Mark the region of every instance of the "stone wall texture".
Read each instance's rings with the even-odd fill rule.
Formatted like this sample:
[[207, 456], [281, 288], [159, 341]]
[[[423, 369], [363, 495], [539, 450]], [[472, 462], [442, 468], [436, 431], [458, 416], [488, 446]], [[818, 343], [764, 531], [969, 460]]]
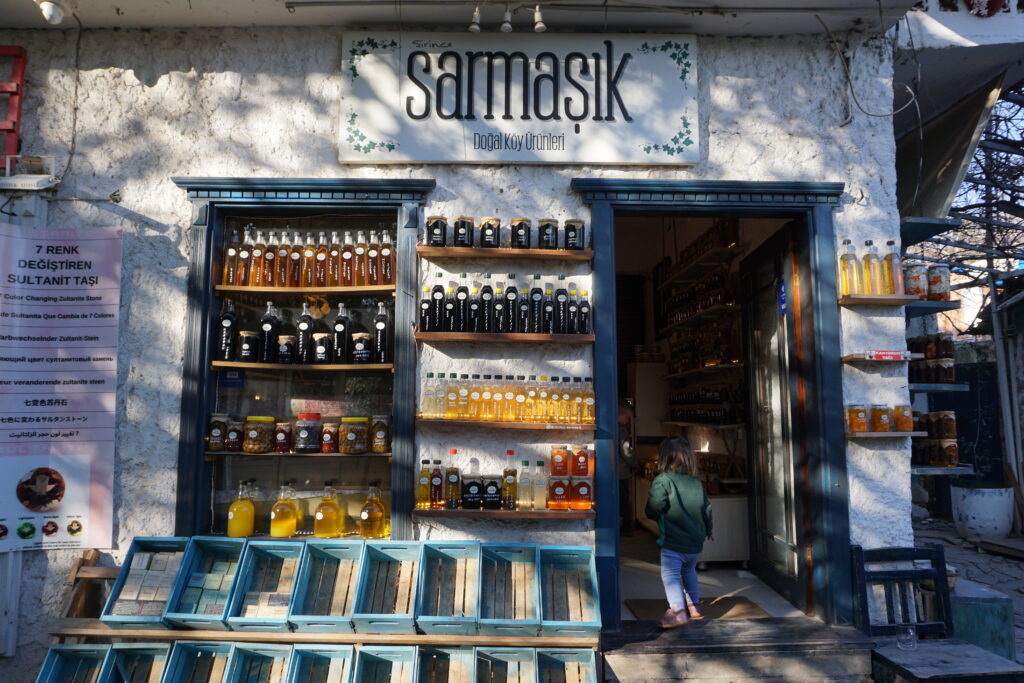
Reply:
[[[847, 189], [836, 217], [838, 238], [898, 240], [892, 121], [849, 110], [846, 78], [825, 36], [762, 38], [709, 37], [700, 39], [700, 131], [703, 159], [693, 167], [412, 166], [346, 167], [337, 162], [341, 73], [341, 29], [309, 27], [299, 29], [87, 30], [81, 36], [78, 98], [74, 99], [76, 31], [0, 31], [0, 44], [23, 45], [29, 53], [23, 152], [54, 155], [61, 170], [74, 140], [74, 157], [49, 213], [51, 226], [119, 226], [125, 229], [119, 375], [114, 561], [119, 559], [134, 535], [166, 535], [173, 531], [188, 241], [191, 206], [171, 176], [358, 177], [437, 178], [426, 212], [440, 215], [588, 217], [568, 183], [574, 177], [844, 182]], [[898, 442], [848, 446], [852, 541], [870, 546], [911, 544], [909, 452]], [[0, 663], [0, 675], [10, 682], [33, 680], [47, 643], [46, 626], [54, 617], [74, 551], [27, 553], [21, 594], [18, 656]], [[877, 38], [850, 35], [852, 83], [860, 103], [871, 112], [888, 112], [892, 102], [891, 63], [887, 43]], [[842, 352], [904, 347], [902, 315], [898, 310], [842, 311]], [[903, 373], [846, 368], [842, 388], [829, 401], [906, 403], [907, 389]], [[581, 373], [589, 360], [581, 356], [550, 363]], [[439, 368], [459, 361], [435, 350], [425, 360]], [[121, 204], [73, 200], [105, 197], [117, 189], [124, 198]], [[459, 531], [433, 526], [420, 529], [420, 535], [438, 537]], [[425, 448], [441, 448], [444, 434], [420, 439]], [[558, 529], [538, 528], [542, 540], [558, 540]], [[496, 524], [482, 533], [509, 538], [509, 531]]]

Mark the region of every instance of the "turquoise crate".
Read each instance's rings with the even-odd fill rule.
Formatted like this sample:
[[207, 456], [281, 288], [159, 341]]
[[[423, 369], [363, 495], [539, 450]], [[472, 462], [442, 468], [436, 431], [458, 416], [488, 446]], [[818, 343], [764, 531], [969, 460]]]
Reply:
[[292, 649], [290, 645], [235, 643], [228, 661], [224, 683], [281, 683], [284, 679]]
[[296, 631], [326, 633], [335, 632], [354, 633], [352, 616], [361, 563], [364, 542], [353, 540], [311, 540], [306, 543], [300, 559], [294, 598], [290, 607], [288, 619]]
[[[289, 631], [288, 612], [293, 598], [299, 559], [304, 543], [294, 541], [258, 540], [248, 542], [242, 554], [228, 609], [227, 625], [234, 631], [261, 631], [278, 632]], [[280, 615], [271, 617], [270, 611]], [[284, 572], [289, 563], [290, 571]]]
[[469, 647], [419, 646], [417, 650], [417, 683], [476, 683], [474, 649]]
[[354, 664], [354, 650], [352, 646], [340, 645], [294, 644], [286, 680], [286, 683], [349, 683], [352, 679]]
[[120, 643], [112, 645], [98, 679], [98, 683], [131, 683], [140, 682], [147, 683], [152, 680], [160, 680], [164, 672], [171, 645], [152, 643]]
[[479, 647], [475, 649], [475, 680], [490, 683], [534, 683], [538, 682], [536, 656], [534, 648], [496, 647], [491, 648]]
[[540, 593], [537, 580], [538, 560], [537, 546], [530, 544], [498, 544], [486, 543], [481, 546], [481, 592], [479, 633], [485, 635], [536, 636], [540, 628]]
[[[138, 596], [143, 588], [132, 583], [127, 586], [132, 595], [126, 593], [123, 600], [121, 600], [129, 573], [137, 558], [142, 558], [145, 553], [183, 553], [188, 543], [188, 538], [180, 537], [136, 537], [132, 541], [100, 616], [101, 621], [114, 628], [167, 628], [163, 618], [163, 613], [177, 574], [176, 564], [179, 569], [184, 556], [180, 555], [169, 563], [169, 568], [162, 571], [172, 575], [169, 583], [161, 578], [156, 594], [152, 600], [141, 601]], [[145, 568], [137, 567], [149, 573], [151, 565], [148, 561]], [[169, 594], [163, 595], [164, 589]], [[152, 576], [147, 574], [146, 580]]]
[[179, 573], [163, 616], [165, 621], [177, 627], [214, 630], [228, 630], [227, 619], [232, 590], [237, 576], [238, 563], [246, 543], [246, 539], [219, 537], [197, 537], [192, 538], [187, 545]]
[[477, 633], [480, 607], [480, 581], [479, 576], [481, 551], [479, 542], [428, 542], [423, 544], [423, 555], [420, 566], [419, 587], [416, 604], [416, 623], [424, 633], [472, 635]]
[[414, 613], [422, 551], [421, 544], [414, 542], [386, 541], [369, 541], [364, 545], [352, 619], [356, 632], [381, 634], [416, 633]]
[[598, 582], [593, 548], [583, 546], [542, 546], [538, 548], [539, 558], [541, 593], [541, 635], [553, 635], [571, 637], [598, 636], [601, 629], [601, 619], [598, 595]]
[[220, 642], [196, 642], [176, 641], [166, 665], [161, 683], [222, 683], [225, 679], [227, 666], [233, 647], [232, 643]]
[[538, 649], [536, 650], [538, 681], [557, 681], [567, 683], [597, 683], [597, 674], [595, 654], [591, 649]]
[[365, 646], [358, 649], [353, 680], [358, 683], [366, 682], [381, 683], [416, 683], [417, 648], [409, 646]]
[[97, 680], [110, 650], [110, 645], [53, 645], [49, 649], [36, 680], [37, 683], [92, 683]]

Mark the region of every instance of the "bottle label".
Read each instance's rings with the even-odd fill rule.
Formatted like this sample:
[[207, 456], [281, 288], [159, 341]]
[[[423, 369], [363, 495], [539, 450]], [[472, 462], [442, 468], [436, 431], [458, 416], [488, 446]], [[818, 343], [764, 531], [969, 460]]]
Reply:
[[542, 399], [546, 399], [548, 395], [547, 392], [543, 391], [539, 393], [539, 397]]
[[419, 481], [420, 485], [425, 485], [423, 486], [429, 485], [429, 477], [421, 477]]
[[337, 250], [333, 250], [330, 252], [330, 256], [333, 258], [337, 257], [339, 253]]
[[319, 511], [317, 511], [315, 515], [315, 519], [319, 521], [323, 520], [323, 513]]
[[344, 324], [339, 323], [334, 325], [334, 330], [337, 332], [344, 332], [345, 328]]
[[[347, 260], [347, 259], [351, 259], [353, 255], [352, 252], [342, 252], [342, 257]], [[295, 256], [292, 257], [295, 258]]]
[[569, 311], [574, 313], [577, 311], [578, 307], [574, 305], [570, 305], [569, 307]]
[[291, 252], [290, 258], [293, 260], [299, 260], [301, 255], [297, 252], [293, 252], [292, 254]]
[[469, 395], [474, 401], [479, 400], [480, 396], [479, 392], [473, 392]]
[[440, 300], [443, 298], [443, 294], [440, 292], [435, 292], [432, 297], [436, 300]]
[[456, 474], [450, 474], [448, 477], [448, 481], [451, 483], [458, 483], [460, 477]]
[[237, 254], [237, 250], [233, 248], [229, 248], [227, 252], [228, 256], [234, 257]]
[[576, 397], [575, 400], [576, 403], [582, 403], [582, 400], [584, 400], [580, 397]]
[[374, 258], [376, 258], [378, 254], [377, 250], [372, 250], [371, 248], [368, 253], [369, 257]]
[[555, 462], [561, 464], [565, 457], [561, 454], [557, 454], [553, 456], [554, 463]]
[[276, 436], [277, 441], [282, 442], [286, 441], [286, 434], [284, 433], [278, 433]]
[[360, 514], [360, 518], [363, 520], [367, 520], [369, 517], [369, 512], [367, 511], [362, 511]]
[[504, 396], [506, 400], [513, 400], [514, 398], [514, 393], [512, 392], [505, 392]]
[[519, 403], [524, 403], [526, 399], [526, 396], [522, 394], [517, 394], [515, 398], [516, 402]]
[[510, 475], [506, 477], [505, 481], [510, 484], [515, 483], [516, 479], [515, 476]]
[[248, 433], [248, 437], [251, 439], [255, 439], [258, 435], [258, 432], [255, 430], [250, 430]]
[[355, 345], [355, 350], [361, 351], [365, 349], [365, 342], [361, 341], [357, 341]]
[[480, 489], [478, 485], [474, 484], [470, 485], [469, 485], [468, 489], [469, 493], [476, 495], [480, 494]]
[[306, 250], [303, 255], [307, 258], [311, 258], [314, 256], [314, 252], [310, 250]]
[[279, 352], [283, 353], [287, 353], [288, 349], [288, 346], [282, 344], [282, 345], [279, 346]]
[[489, 485], [485, 487], [485, 493], [489, 494], [493, 494], [497, 493], [498, 489], [495, 485]]
[[376, 329], [380, 330], [384, 330], [386, 327], [386, 323], [382, 322], [377, 322], [375, 325]]
[[482, 395], [485, 400], [490, 400], [492, 396], [491, 392], [484, 392], [483, 395]]
[[249, 258], [249, 252], [244, 250], [239, 253], [239, 257], [243, 259], [245, 259]]
[[554, 491], [556, 495], [560, 495], [558, 496], [564, 495], [565, 491], [563, 487], [556, 487]]
[[494, 310], [497, 311], [502, 311], [504, 307], [502, 303], [498, 302], [496, 302], [494, 306]]
[[325, 253], [318, 253], [316, 257], [317, 261], [322, 261], [326, 260], [327, 256]]
[[299, 436], [302, 438], [308, 438], [309, 434], [308, 430], [303, 429], [299, 431]]
[[464, 300], [466, 299], [468, 295], [464, 292], [459, 292], [456, 296], [456, 298], [460, 300]]
[[460, 389], [458, 393], [460, 397], [466, 397], [469, 393], [467, 389]]
[[566, 393], [562, 395], [562, 399], [568, 401], [570, 398], [570, 394]]
[[246, 350], [246, 351], [250, 349], [250, 344], [248, 343], [243, 343], [241, 347], [243, 349], [241, 350]]
[[309, 328], [309, 324], [305, 322], [303, 322], [298, 325], [299, 329], [304, 331], [308, 329]]
[[328, 443], [332, 442], [332, 435], [328, 432], [324, 432], [322, 436], [323, 441]]
[[391, 255], [391, 250], [384, 247], [381, 251], [381, 255], [386, 257]]
[[441, 478], [437, 477], [433, 477], [431, 480], [431, 484], [435, 486], [439, 486], [443, 483], [442, 482]]
[[357, 437], [356, 433], [351, 431], [346, 434], [346, 436], [347, 440], [352, 441], [356, 439]]
[[549, 304], [544, 305], [544, 311], [549, 313], [553, 312], [553, 305]]
[[276, 257], [275, 256], [274, 252], [270, 251], [266, 251], [265, 258], [268, 260], [272, 260]]
[[452, 401], [456, 400], [457, 396], [455, 392], [449, 392], [447, 395], [448, 400]]
[[578, 492], [580, 496], [585, 496], [589, 494], [589, 490], [586, 486], [583, 486], [579, 487]]
[[326, 347], [324, 346], [317, 346], [316, 349], [316, 353], [319, 354], [325, 354], [326, 352]]
[[484, 301], [489, 301], [493, 298], [492, 294], [488, 293], [483, 293], [482, 297]]
[[477, 311], [479, 308], [479, 304], [474, 302], [470, 304], [470, 310], [473, 311]]
[[289, 255], [289, 251], [285, 249], [282, 249], [278, 251], [277, 255], [281, 258], [285, 258]]
[[534, 301], [541, 301], [542, 299], [542, 295], [538, 293], [534, 293], [531, 297]]
[[454, 303], [450, 302], [447, 302], [445, 305], [445, 309], [448, 310], [452, 310], [454, 307]]
[[230, 511], [229, 510], [227, 517], [230, 520], [234, 519], [234, 513]]
[[354, 252], [358, 255], [362, 255], [366, 252], [364, 248], [357, 247]]
[[228, 320], [222, 320], [221, 323], [223, 327], [228, 328], [232, 326], [233, 322], [234, 321]]
[[590, 406], [594, 405], [595, 401], [593, 398], [586, 398], [585, 400], [585, 404], [589, 406]]
[[219, 429], [214, 429], [212, 430], [211, 431], [211, 436], [217, 437], [221, 437], [222, 431]]
[[510, 301], [514, 301], [517, 296], [517, 294], [513, 292], [510, 292], [506, 294], [506, 298]]
[[272, 511], [271, 512], [270, 516], [271, 520], [272, 520], [276, 518], [276, 513]]
[[567, 296], [559, 294], [556, 298], [557, 298], [558, 302], [563, 303], [567, 300]]

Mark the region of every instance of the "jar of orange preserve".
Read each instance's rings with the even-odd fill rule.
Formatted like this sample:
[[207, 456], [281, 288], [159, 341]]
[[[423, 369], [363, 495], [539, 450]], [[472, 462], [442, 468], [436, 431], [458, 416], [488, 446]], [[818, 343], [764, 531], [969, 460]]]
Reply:
[[891, 410], [888, 406], [880, 404], [875, 404], [871, 406], [870, 416], [871, 432], [886, 432], [891, 431], [892, 423], [891, 414]]
[[851, 404], [847, 406], [848, 428], [850, 432], [869, 432], [866, 405], [862, 404]]

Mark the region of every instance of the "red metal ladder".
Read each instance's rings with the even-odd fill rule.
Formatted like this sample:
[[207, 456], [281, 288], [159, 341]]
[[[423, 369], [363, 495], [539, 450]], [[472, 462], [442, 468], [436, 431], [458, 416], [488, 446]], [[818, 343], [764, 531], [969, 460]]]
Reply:
[[4, 134], [2, 152], [0, 156], [0, 172], [5, 167], [8, 158], [18, 155], [20, 151], [20, 130], [22, 106], [24, 95], [25, 74], [27, 55], [25, 49], [19, 46], [6, 46], [0, 45], [0, 58], [11, 58], [11, 80], [6, 82], [0, 82], [0, 95], [7, 95], [8, 99], [6, 119], [0, 119], [0, 133]]

